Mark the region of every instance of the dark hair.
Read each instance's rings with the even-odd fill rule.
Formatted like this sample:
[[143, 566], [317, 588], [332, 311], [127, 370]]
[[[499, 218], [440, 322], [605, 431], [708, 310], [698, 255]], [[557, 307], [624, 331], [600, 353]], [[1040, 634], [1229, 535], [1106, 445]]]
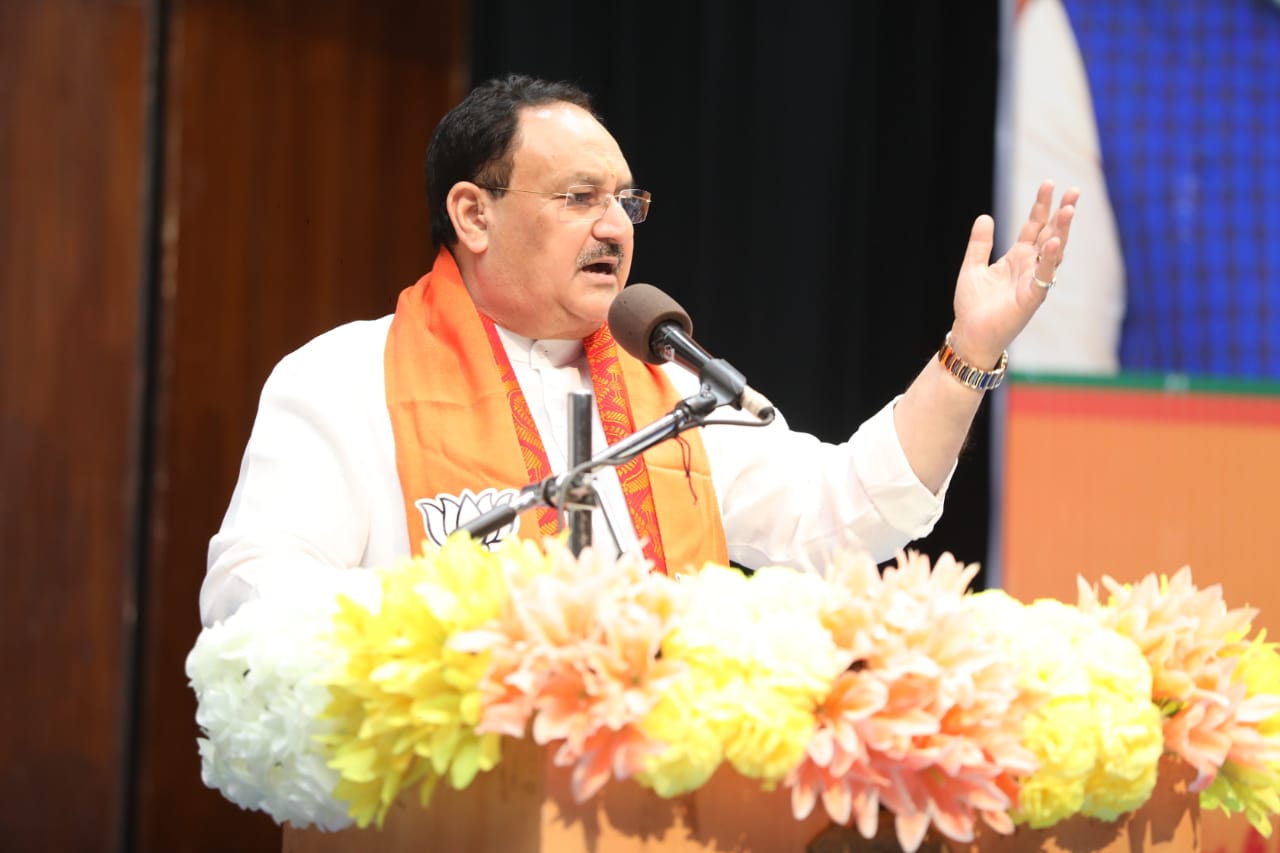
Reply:
[[506, 186], [513, 168], [512, 149], [521, 109], [563, 101], [592, 112], [589, 96], [573, 84], [547, 81], [513, 73], [505, 77], [490, 80], [472, 90], [465, 99], [443, 117], [432, 136], [426, 156], [426, 186], [433, 241], [437, 247], [454, 247], [458, 237], [448, 214], [447, 197], [453, 186], [462, 180], [490, 186]]

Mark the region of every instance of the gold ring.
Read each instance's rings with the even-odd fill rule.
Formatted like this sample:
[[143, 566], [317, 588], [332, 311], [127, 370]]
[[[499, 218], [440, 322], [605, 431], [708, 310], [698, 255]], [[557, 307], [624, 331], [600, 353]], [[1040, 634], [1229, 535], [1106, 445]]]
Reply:
[[1042, 289], [1047, 291], [1054, 287], [1057, 283], [1057, 279], [1055, 275], [1050, 281], [1046, 282], [1033, 275], [1033, 283]]

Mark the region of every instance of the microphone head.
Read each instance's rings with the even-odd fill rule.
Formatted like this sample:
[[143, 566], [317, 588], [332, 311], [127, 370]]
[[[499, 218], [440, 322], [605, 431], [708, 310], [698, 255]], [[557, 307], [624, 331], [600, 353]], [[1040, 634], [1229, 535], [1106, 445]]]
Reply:
[[625, 287], [612, 303], [608, 315], [608, 324], [617, 343], [632, 356], [652, 364], [663, 364], [666, 360], [655, 354], [651, 342], [655, 330], [664, 322], [674, 322], [688, 335], [692, 335], [692, 323], [688, 314], [674, 299], [658, 288], [650, 284], [636, 283]]

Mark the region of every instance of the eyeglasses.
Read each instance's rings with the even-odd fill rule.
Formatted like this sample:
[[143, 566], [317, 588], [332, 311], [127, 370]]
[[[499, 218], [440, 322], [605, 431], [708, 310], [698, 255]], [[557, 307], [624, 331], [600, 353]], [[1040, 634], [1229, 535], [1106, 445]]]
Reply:
[[480, 185], [484, 190], [514, 192], [560, 198], [565, 200], [561, 215], [561, 220], [597, 220], [604, 216], [611, 202], [616, 199], [632, 223], [639, 224], [646, 219], [651, 200], [651, 193], [637, 189], [622, 189], [615, 194], [606, 192], [593, 185], [572, 185], [564, 192], [550, 192], [523, 190], [506, 187], [486, 186]]

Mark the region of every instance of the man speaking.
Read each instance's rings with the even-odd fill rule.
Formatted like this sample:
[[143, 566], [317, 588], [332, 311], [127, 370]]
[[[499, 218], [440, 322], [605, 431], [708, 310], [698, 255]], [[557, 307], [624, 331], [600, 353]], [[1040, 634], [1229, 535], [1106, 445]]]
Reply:
[[[617, 143], [593, 113], [587, 95], [570, 85], [514, 76], [483, 84], [442, 119], [427, 153], [427, 192], [438, 255], [431, 272], [401, 294], [393, 316], [340, 326], [284, 358], [268, 378], [226, 518], [211, 542], [200, 607], [206, 626], [225, 618], [249, 597], [288, 594], [323, 572], [389, 564], [429, 540], [439, 542], [467, 521], [564, 468], [568, 445], [566, 402], [572, 391], [591, 390], [596, 402], [592, 447], [602, 449], [661, 417], [698, 389], [698, 377], [674, 365], [651, 365], [620, 349], [605, 319], [627, 281], [634, 249], [634, 228], [648, 216], [652, 197], [636, 185]], [[909, 388], [837, 446], [789, 429], [781, 416], [761, 429], [709, 425], [657, 446], [629, 463], [597, 473], [599, 544], [642, 550], [659, 571], [675, 572], [711, 560], [745, 565], [784, 564], [816, 571], [838, 546], [861, 546], [879, 560], [930, 531], [940, 514], [947, 483], [985, 391], [999, 384], [1007, 365], [1006, 348], [1046, 298], [1063, 254], [1078, 192], [1068, 190], [1054, 212], [1052, 183], [1044, 183], [1012, 249], [991, 264], [993, 221], [977, 218], [956, 284], [952, 330]], [[554, 511], [529, 512], [495, 535], [540, 535], [556, 532]]]

